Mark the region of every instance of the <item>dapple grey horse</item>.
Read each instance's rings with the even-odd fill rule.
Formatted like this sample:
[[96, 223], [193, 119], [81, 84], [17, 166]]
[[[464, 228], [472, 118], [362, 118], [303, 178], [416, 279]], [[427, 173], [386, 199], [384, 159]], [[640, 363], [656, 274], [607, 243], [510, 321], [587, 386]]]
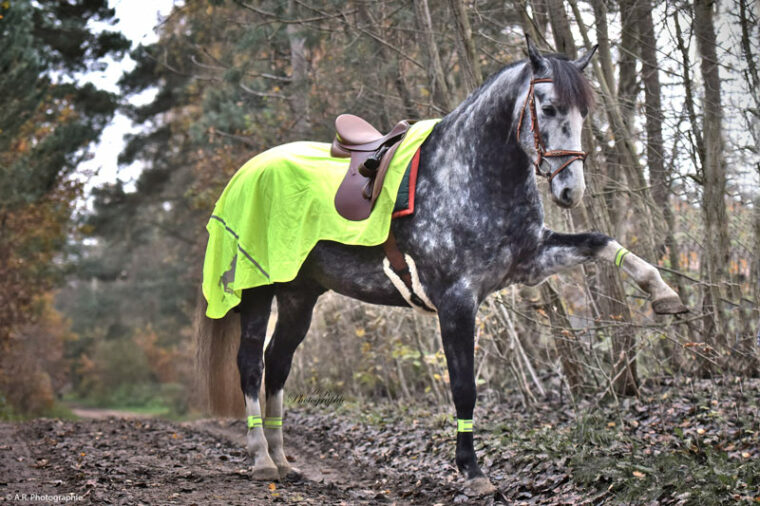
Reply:
[[[686, 311], [677, 294], [663, 281], [657, 269], [602, 233], [565, 234], [546, 229], [536, 177], [548, 177], [552, 201], [566, 209], [580, 204], [585, 188], [581, 139], [582, 123], [594, 101], [591, 88], [583, 72], [595, 50], [573, 61], [558, 55], [543, 55], [528, 41], [529, 59], [510, 64], [488, 80], [436, 126], [421, 147], [415, 214], [392, 221], [391, 229], [399, 247], [408, 257], [416, 289], [437, 312], [457, 418], [456, 464], [470, 487], [483, 494], [495, 490], [478, 465], [473, 445], [473, 411], [477, 397], [473, 366], [475, 317], [480, 304], [489, 294], [515, 283], [533, 285], [558, 272], [592, 260], [612, 262], [629, 274], [641, 288], [650, 294], [655, 313], [672, 314]], [[248, 420], [248, 450], [253, 460], [253, 478], [271, 480], [293, 471], [284, 454], [282, 437], [283, 389], [294, 353], [309, 328], [313, 308], [319, 296], [329, 290], [370, 303], [397, 306], [411, 305], [384, 269], [383, 247], [360, 247], [322, 241], [314, 247], [294, 280], [245, 290], [239, 308], [241, 334], [237, 361]], [[214, 346], [225, 326], [235, 317], [231, 313], [222, 321], [210, 322], [201, 317], [198, 336], [200, 348]], [[278, 317], [271, 341], [264, 351], [265, 337], [273, 298], [277, 299]], [[204, 366], [212, 382], [230, 362], [208, 359]], [[265, 413], [257, 402], [265, 366]]]

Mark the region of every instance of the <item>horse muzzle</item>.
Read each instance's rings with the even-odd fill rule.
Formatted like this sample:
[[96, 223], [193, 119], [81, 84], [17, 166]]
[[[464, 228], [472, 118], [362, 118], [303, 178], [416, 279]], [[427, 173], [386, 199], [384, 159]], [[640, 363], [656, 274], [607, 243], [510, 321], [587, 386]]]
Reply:
[[572, 208], [577, 206], [582, 202], [585, 190], [585, 186], [582, 181], [578, 184], [573, 184], [575, 181], [570, 182], [570, 184], [563, 184], [556, 180], [551, 182], [551, 194], [554, 202], [561, 207], [566, 208]]

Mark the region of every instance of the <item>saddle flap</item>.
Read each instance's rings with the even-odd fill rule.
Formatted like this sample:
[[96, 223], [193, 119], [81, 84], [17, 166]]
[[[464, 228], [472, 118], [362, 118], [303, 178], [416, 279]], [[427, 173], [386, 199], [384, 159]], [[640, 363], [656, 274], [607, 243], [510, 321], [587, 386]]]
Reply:
[[331, 145], [330, 154], [332, 157], [341, 158], [346, 158], [350, 157], [351, 153], [342, 148], [336, 137], [333, 141]]
[[336, 193], [334, 203], [339, 214], [347, 219], [354, 221], [360, 221], [368, 218], [382, 189], [384, 180], [394, 155], [401, 142], [400, 139], [385, 153], [374, 176], [370, 178], [363, 176], [359, 170], [360, 166], [369, 158], [370, 152], [355, 152], [351, 154], [351, 159], [348, 170]]

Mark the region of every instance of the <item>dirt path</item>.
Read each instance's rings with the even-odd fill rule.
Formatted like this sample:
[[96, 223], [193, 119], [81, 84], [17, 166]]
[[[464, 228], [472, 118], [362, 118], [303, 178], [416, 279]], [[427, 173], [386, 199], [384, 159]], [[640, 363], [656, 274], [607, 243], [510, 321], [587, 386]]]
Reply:
[[352, 468], [336, 454], [292, 431], [285, 435], [290, 444], [285, 451], [303, 473], [303, 479], [284, 483], [260, 483], [251, 481], [244, 446], [244, 426], [242, 422], [207, 420], [181, 423], [131, 418], [97, 417], [77, 422], [41, 419], [20, 424], [0, 423], [0, 501], [12, 504], [41, 504], [69, 501], [73, 504], [265, 504], [271, 502], [290, 504], [435, 504], [431, 497], [421, 502], [400, 494], [387, 477], [378, 475], [374, 469]]
[[79, 418], [88, 419], [96, 419], [100, 420], [112, 417], [116, 418], [133, 419], [147, 419], [154, 418], [155, 415], [122, 410], [96, 408], [76, 407], [72, 407], [71, 412]]
[[453, 463], [455, 436], [449, 406], [356, 405], [332, 408], [300, 406], [287, 410], [284, 422], [286, 454], [303, 474], [303, 479], [273, 483], [252, 482], [245, 446], [245, 423], [241, 420], [203, 420], [179, 423], [158, 419], [104, 417], [102, 412], [87, 413], [93, 418], [77, 421], [41, 419], [17, 423], [0, 423], [0, 504], [188, 504], [253, 505], [274, 503], [327, 505], [396, 504], [600, 504], [604, 503], [675, 504], [759, 503], [760, 499], [760, 381], [701, 381], [653, 390], [639, 399], [627, 399], [619, 406], [579, 405], [577, 412], [561, 402], [546, 402], [529, 411], [521, 408], [519, 400], [478, 407], [479, 430], [475, 445], [482, 468], [500, 492], [484, 499], [468, 496]]

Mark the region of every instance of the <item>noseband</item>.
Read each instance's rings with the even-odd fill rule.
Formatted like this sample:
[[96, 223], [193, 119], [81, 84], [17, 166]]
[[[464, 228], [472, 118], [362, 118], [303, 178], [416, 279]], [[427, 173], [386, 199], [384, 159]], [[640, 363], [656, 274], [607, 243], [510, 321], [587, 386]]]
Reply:
[[[546, 177], [550, 183], [554, 177], [576, 160], [584, 161], [589, 152], [566, 150], [553, 150], [547, 151], [540, 134], [537, 118], [534, 89], [535, 83], [548, 83], [553, 82], [551, 78], [531, 79], [528, 93], [520, 115], [517, 131], [517, 139], [519, 143], [523, 120], [526, 108], [530, 105], [531, 123], [530, 129], [533, 134], [535, 149], [537, 153], [537, 158], [534, 162], [536, 175]], [[541, 172], [540, 167], [545, 158], [554, 157], [568, 157], [572, 157], [562, 165], [552, 172]]]

